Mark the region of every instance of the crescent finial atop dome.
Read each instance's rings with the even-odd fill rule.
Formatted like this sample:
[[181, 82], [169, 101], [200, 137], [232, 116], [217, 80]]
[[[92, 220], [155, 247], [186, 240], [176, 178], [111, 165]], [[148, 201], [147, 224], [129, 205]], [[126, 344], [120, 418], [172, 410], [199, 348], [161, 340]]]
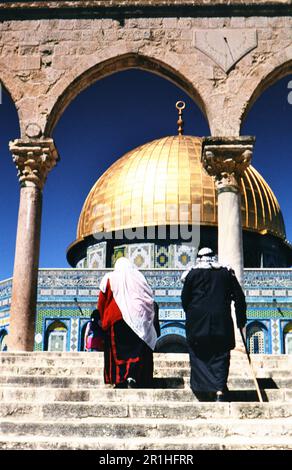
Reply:
[[176, 108], [178, 111], [178, 122], [177, 120], [178, 128], [178, 135], [183, 135], [183, 128], [184, 122], [182, 118], [182, 114], [185, 107], [186, 106], [184, 101], [177, 101], [176, 104]]

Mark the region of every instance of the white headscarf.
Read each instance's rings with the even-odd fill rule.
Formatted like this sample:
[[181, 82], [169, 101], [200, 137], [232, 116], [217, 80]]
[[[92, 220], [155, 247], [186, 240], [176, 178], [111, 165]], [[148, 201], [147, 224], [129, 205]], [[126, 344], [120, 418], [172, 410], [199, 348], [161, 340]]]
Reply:
[[116, 261], [114, 271], [105, 275], [100, 284], [100, 291], [105, 292], [108, 278], [114, 298], [121, 312], [123, 319], [134, 332], [154, 351], [157, 335], [153, 324], [154, 314], [153, 293], [142, 273], [125, 257], [121, 257]]
[[214, 253], [212, 249], [205, 247], [207, 248], [203, 248], [198, 252], [195, 264], [194, 266], [190, 268], [182, 274], [181, 278], [181, 282], [184, 282], [188, 274], [191, 270], [192, 269], [219, 269], [223, 267], [227, 267], [228, 269], [228, 266], [224, 266], [218, 262], [217, 258]]
[[223, 265], [219, 263], [212, 249], [208, 248], [201, 248], [203, 249], [199, 250], [194, 268], [194, 269], [198, 268], [205, 269], [218, 269], [222, 267]]

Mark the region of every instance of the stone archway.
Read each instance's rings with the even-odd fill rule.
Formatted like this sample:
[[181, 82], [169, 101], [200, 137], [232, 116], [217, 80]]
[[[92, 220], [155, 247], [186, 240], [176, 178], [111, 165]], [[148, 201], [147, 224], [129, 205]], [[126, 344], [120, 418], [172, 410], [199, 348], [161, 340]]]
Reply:
[[248, 325], [246, 329], [247, 335], [247, 341], [249, 352], [255, 354], [267, 354], [269, 346], [268, 343], [268, 332], [267, 328], [263, 323], [258, 321], [254, 321]]
[[87, 319], [84, 323], [81, 328], [80, 334], [79, 345], [79, 351], [85, 351], [85, 333], [87, 326], [90, 321], [90, 319]]
[[199, 107], [205, 116], [208, 123], [207, 106], [197, 88], [178, 70], [171, 65], [158, 59], [131, 52], [120, 55], [116, 55], [103, 61], [97, 63], [93, 66], [87, 68], [81, 72], [79, 67], [70, 73], [62, 85], [62, 89], [59, 85], [60, 90], [55, 96], [55, 102], [48, 116], [44, 134], [50, 136], [59, 119], [68, 105], [72, 102], [77, 95], [97, 81], [118, 72], [130, 69], [139, 69], [156, 74], [172, 82], [188, 94]]
[[169, 334], [162, 336], [158, 339], [155, 351], [161, 353], [186, 353], [188, 352], [187, 343], [185, 337], [179, 334]]
[[283, 350], [285, 354], [292, 354], [292, 321], [291, 321], [286, 324], [284, 329], [283, 332]]
[[0, 351], [6, 351], [7, 349], [7, 341], [8, 333], [6, 329], [2, 329], [0, 332]]
[[[264, 73], [259, 75], [259, 78], [254, 80], [250, 82], [248, 87], [244, 98], [245, 102], [242, 108], [242, 113], [240, 116], [240, 123], [241, 128], [250, 110], [256, 101], [268, 88], [274, 84], [279, 80], [292, 73], [292, 60], [284, 60], [284, 62], [281, 61], [282, 55], [278, 60], [274, 59], [270, 64], [267, 62], [263, 68]], [[287, 88], [287, 97], [289, 92]]]
[[19, 123], [21, 119], [21, 109], [17, 106], [17, 102], [23, 97], [23, 89], [22, 89], [16, 85], [14, 76], [6, 71], [0, 66], [0, 88], [1, 86], [0, 95], [0, 100], [2, 97], [2, 89], [4, 89], [9, 96], [14, 105], [15, 106], [18, 117]]
[[58, 352], [66, 351], [67, 347], [68, 337], [68, 330], [67, 326], [63, 321], [57, 320], [52, 320], [47, 327], [45, 334], [45, 350], [48, 351], [60, 351]]

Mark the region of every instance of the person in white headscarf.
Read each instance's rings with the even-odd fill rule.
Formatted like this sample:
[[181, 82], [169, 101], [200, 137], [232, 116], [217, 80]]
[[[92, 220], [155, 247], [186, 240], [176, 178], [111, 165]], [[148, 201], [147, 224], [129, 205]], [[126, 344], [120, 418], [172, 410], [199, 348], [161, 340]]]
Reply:
[[191, 371], [191, 387], [194, 393], [198, 395], [208, 393], [213, 394], [217, 401], [223, 401], [223, 395], [227, 390], [227, 383], [230, 361], [230, 352], [235, 346], [234, 326], [231, 314], [231, 302], [234, 301], [237, 324], [239, 328], [245, 327], [246, 319], [246, 307], [245, 296], [233, 270], [218, 263], [216, 256], [210, 248], [203, 248], [198, 253], [196, 262], [193, 268], [186, 273], [182, 279], [184, 283], [181, 296], [183, 308], [186, 314], [186, 334], [190, 357]]
[[154, 326], [154, 300], [152, 291], [143, 275], [128, 259], [121, 257], [116, 261], [114, 271], [105, 275], [101, 282], [98, 307], [101, 317], [102, 327], [106, 333], [104, 353], [104, 382], [120, 387], [150, 386], [153, 376], [153, 351], [155, 347], [157, 336]]

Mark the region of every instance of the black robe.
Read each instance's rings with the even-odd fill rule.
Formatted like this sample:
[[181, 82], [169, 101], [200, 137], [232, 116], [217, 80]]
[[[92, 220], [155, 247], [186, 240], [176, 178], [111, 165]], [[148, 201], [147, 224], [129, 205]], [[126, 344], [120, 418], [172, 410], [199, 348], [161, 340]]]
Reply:
[[191, 368], [191, 388], [195, 391], [225, 391], [229, 370], [230, 352], [235, 346], [235, 339], [233, 321], [231, 315], [231, 302], [234, 301], [237, 324], [240, 328], [246, 324], [246, 306], [245, 297], [233, 271], [222, 267], [208, 269], [198, 268], [192, 269], [186, 277], [182, 293], [182, 303], [186, 316], [186, 335], [190, 354]]
[[127, 324], [124, 320], [119, 320], [112, 325], [110, 329], [105, 332], [104, 357], [104, 380], [106, 384], [126, 385], [126, 380], [130, 377], [135, 380], [137, 386], [145, 388], [152, 386], [153, 374], [153, 352], [149, 347]]

